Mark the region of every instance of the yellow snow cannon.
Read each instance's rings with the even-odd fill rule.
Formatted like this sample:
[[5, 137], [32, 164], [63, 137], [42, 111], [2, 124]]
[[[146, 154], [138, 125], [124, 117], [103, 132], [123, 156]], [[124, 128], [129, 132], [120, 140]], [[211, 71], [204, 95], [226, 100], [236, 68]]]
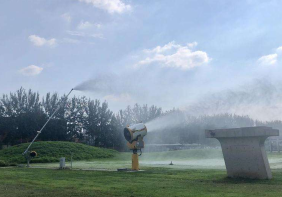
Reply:
[[[132, 170], [139, 170], [139, 165], [138, 156], [141, 156], [142, 152], [142, 150], [140, 149], [144, 148], [144, 144], [143, 137], [146, 136], [147, 132], [147, 129], [144, 123], [139, 123], [137, 124], [131, 125], [124, 128], [124, 136], [127, 141], [127, 146], [133, 151], [132, 158]], [[138, 150], [140, 151], [140, 155], [137, 154]]]

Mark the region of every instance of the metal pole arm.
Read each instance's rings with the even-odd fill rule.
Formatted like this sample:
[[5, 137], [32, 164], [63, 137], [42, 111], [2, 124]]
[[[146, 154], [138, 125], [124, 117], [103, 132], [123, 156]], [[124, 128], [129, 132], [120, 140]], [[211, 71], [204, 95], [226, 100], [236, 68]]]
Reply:
[[66, 101], [68, 97], [71, 93], [73, 90], [72, 88], [71, 90], [68, 94], [64, 100], [62, 99], [57, 108], [49, 118], [47, 121], [40, 130], [41, 131], [38, 131], [36, 136], [35, 137], [24, 152], [23, 153], [22, 155], [25, 155], [28, 151], [31, 146], [37, 138], [42, 131], [53, 117], [58, 111], [61, 107], [61, 103], [62, 105], [63, 101]]

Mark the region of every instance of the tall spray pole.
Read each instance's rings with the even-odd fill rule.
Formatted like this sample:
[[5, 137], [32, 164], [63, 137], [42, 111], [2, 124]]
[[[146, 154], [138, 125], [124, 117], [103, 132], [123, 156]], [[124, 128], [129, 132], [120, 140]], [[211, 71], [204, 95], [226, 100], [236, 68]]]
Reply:
[[74, 89], [71, 89], [71, 90], [67, 95], [65, 99], [62, 99], [57, 108], [49, 118], [47, 121], [40, 130], [41, 131], [38, 131], [36, 136], [35, 137], [24, 152], [23, 153], [22, 155], [25, 155], [28, 151], [31, 146], [37, 138], [42, 131], [53, 117], [58, 111], [61, 107], [61, 103], [62, 105], [63, 101], [66, 101], [68, 97]]

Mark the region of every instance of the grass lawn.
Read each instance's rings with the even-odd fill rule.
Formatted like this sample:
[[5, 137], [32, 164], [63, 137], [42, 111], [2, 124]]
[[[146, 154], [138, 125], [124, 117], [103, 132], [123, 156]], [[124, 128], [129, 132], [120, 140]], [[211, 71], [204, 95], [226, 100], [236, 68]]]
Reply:
[[191, 196], [246, 196], [276, 196], [281, 196], [282, 192], [282, 170], [273, 170], [273, 180], [247, 180], [239, 179], [235, 180], [226, 178], [226, 172], [223, 170], [180, 170], [164, 168], [147, 168], [146, 171], [133, 173], [127, 172], [91, 171], [69, 170], [36, 169], [18, 168], [0, 168], [0, 196], [6, 197], [29, 196], [43, 197], [72, 196], [110, 196], [137, 197], [146, 196], [150, 197]]
[[[255, 180], [233, 179], [226, 178], [226, 172], [221, 150], [192, 150], [174, 151], [158, 153], [144, 153], [140, 158], [140, 168], [146, 171], [136, 172], [126, 172], [108, 171], [131, 166], [131, 153], [116, 153], [110, 158], [102, 158], [96, 157], [96, 159], [84, 161], [80, 160], [75, 160], [73, 164], [73, 170], [68, 170], [46, 169], [47, 168], [58, 168], [59, 163], [32, 163], [33, 168], [20, 168], [16, 167], [8, 168], [0, 168], [0, 197], [16, 197], [35, 196], [33, 197], [81, 196], [85, 197], [92, 196], [104, 196], [141, 197], [145, 196], [150, 197], [197, 196], [210, 197], [226, 196], [230, 197], [235, 196], [260, 196], [275, 197], [282, 196], [282, 154], [276, 153], [268, 154], [273, 174], [273, 180]], [[102, 169], [106, 171], [93, 171], [88, 169]], [[168, 165], [172, 159], [174, 165]], [[67, 166], [70, 165], [68, 161]]]
[[[55, 162], [59, 161], [59, 157], [65, 157], [69, 161], [72, 153], [73, 155], [73, 159], [78, 161], [79, 160], [90, 160], [104, 158], [111, 158], [115, 156], [118, 152], [110, 149], [104, 149], [86, 145], [79, 143], [70, 142], [52, 141], [43, 141], [41, 142], [35, 142], [32, 146], [30, 150], [37, 152], [37, 157], [32, 159], [31, 163], [44, 163]], [[24, 163], [25, 159], [22, 154], [26, 149], [28, 147], [29, 143], [22, 144], [16, 145], [6, 149], [0, 150], [0, 160], [7, 163]]]

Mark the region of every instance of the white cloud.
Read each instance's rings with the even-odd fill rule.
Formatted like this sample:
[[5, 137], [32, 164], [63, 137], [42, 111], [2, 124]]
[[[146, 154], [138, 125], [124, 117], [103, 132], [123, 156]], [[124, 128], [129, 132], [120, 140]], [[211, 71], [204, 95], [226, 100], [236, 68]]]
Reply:
[[72, 36], [83, 37], [90, 37], [103, 39], [104, 38], [103, 34], [89, 34], [84, 32], [76, 31], [67, 31], [68, 34]]
[[94, 27], [98, 28], [97, 29], [101, 28], [102, 25], [100, 24], [93, 24], [87, 21], [81, 21], [77, 27], [78, 29], [83, 30], [88, 29]]
[[279, 47], [275, 50], [279, 53], [281, 53], [282, 51], [282, 46]]
[[84, 2], [88, 4], [92, 4], [93, 6], [98, 8], [101, 9], [105, 10], [112, 14], [114, 13], [118, 13], [120, 14], [126, 11], [127, 11], [131, 10], [131, 6], [122, 2], [121, 0], [79, 0], [80, 2]]
[[264, 66], [268, 66], [277, 65], [277, 63], [281, 63], [282, 47], [281, 45], [280, 47], [276, 48], [276, 53], [271, 54], [260, 57], [257, 61], [260, 65]]
[[275, 54], [271, 54], [269, 55], [263, 56], [258, 59], [258, 63], [262, 65], [272, 65], [276, 64], [277, 60], [277, 56], [279, 55]]
[[93, 24], [87, 21], [83, 22], [85, 21], [81, 21], [77, 28], [80, 29], [87, 29], [93, 27]]
[[174, 41], [173, 41], [171, 42], [170, 42], [162, 47], [160, 46], [158, 46], [153, 49], [145, 49], [144, 52], [149, 53], [161, 53], [172, 49], [173, 48], [179, 48], [182, 46], [180, 45], [176, 45]]
[[104, 39], [104, 38], [103, 34], [93, 34], [89, 36], [96, 38]]
[[61, 16], [66, 22], [70, 23], [72, 19], [71, 16], [67, 13], [62, 14]]
[[48, 40], [44, 38], [40, 37], [36, 35], [31, 35], [30, 34], [29, 39], [35, 46], [49, 46], [51, 47], [56, 45], [57, 44], [56, 39], [53, 38]]
[[193, 48], [197, 46], [199, 44], [196, 42], [191, 42], [193, 43], [189, 43], [186, 45], [190, 48]]
[[103, 26], [100, 24], [95, 24], [95, 27], [99, 29]]
[[193, 51], [189, 48], [194, 47], [198, 44], [196, 42], [190, 43], [189, 43], [185, 46], [178, 45], [173, 42], [171, 42], [163, 46], [158, 46], [153, 49], [147, 49], [143, 51], [148, 54], [149, 52], [149, 56], [144, 59], [138, 62], [137, 66], [155, 63], [161, 64], [162, 66], [169, 67], [180, 68], [178, 69], [186, 70], [191, 69], [195, 67], [201, 66], [208, 63], [211, 59], [209, 58], [207, 53], [203, 51]]
[[26, 76], [33, 76], [37, 75], [41, 73], [43, 69], [44, 68], [33, 65], [29, 65], [31, 66], [28, 66], [18, 71], [20, 72], [20, 73]]
[[75, 31], [67, 31], [67, 32], [69, 35], [83, 37], [87, 35], [83, 32]]

